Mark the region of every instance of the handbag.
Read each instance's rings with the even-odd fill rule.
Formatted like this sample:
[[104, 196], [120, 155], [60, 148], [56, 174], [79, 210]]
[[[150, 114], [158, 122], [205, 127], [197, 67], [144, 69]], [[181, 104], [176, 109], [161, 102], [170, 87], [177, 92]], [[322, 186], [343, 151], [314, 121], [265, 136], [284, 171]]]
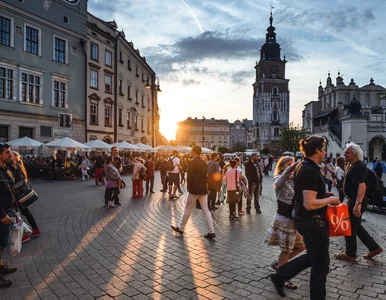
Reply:
[[19, 195], [17, 195], [17, 200], [23, 208], [26, 208], [37, 200], [39, 197], [35, 190], [34, 190], [28, 182], [26, 182], [27, 188], [24, 192]]
[[352, 233], [348, 205], [344, 203], [342, 203], [336, 206], [327, 206], [326, 216], [329, 226], [329, 237], [340, 236], [351, 236]]

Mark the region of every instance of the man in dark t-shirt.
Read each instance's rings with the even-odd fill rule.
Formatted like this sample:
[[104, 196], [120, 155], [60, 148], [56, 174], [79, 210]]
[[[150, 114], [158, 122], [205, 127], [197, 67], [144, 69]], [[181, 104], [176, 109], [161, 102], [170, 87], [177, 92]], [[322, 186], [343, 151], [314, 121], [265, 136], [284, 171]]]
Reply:
[[363, 213], [366, 209], [368, 202], [366, 195], [366, 190], [367, 172], [368, 174], [367, 166], [362, 162], [363, 158], [363, 152], [359, 145], [352, 143], [347, 144], [344, 154], [346, 161], [350, 164], [346, 172], [343, 186], [343, 190], [348, 199], [348, 203], [350, 218], [352, 234], [345, 237], [346, 243], [346, 251], [335, 255], [337, 259], [352, 261], [356, 261], [357, 251], [357, 244], [356, 237], [357, 235], [369, 250], [369, 252], [363, 257], [369, 259], [370, 259], [383, 252], [383, 250], [375, 241], [361, 224], [362, 216]]
[[310, 300], [326, 300], [326, 281], [329, 270], [330, 257], [329, 256], [329, 242], [328, 225], [326, 222], [325, 214], [327, 205], [337, 205], [340, 203], [339, 198], [330, 193], [326, 193], [325, 188], [325, 184], [318, 165], [323, 161], [326, 154], [325, 139], [317, 136], [312, 136], [308, 138], [300, 141], [300, 149], [305, 157], [299, 168], [295, 170], [295, 177], [294, 181], [295, 193], [295, 214], [294, 216], [296, 228], [303, 237], [307, 249], [307, 253], [300, 256], [279, 267], [276, 274], [271, 274], [271, 279], [278, 293], [283, 297], [285, 296], [283, 289], [283, 284], [307, 268], [311, 267], [310, 286]]
[[105, 185], [103, 174], [103, 170], [105, 161], [100, 152], [101, 151], [97, 151], [96, 153], [95, 168], [95, 185], [99, 185], [99, 181], [100, 182], [103, 184], [101, 185]]

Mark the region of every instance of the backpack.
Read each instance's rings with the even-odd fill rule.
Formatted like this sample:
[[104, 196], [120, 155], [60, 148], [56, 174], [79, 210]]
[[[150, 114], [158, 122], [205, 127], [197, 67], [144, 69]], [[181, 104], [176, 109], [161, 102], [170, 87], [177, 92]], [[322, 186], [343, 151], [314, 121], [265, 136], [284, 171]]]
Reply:
[[384, 185], [382, 180], [377, 176], [375, 172], [367, 168], [367, 172], [366, 193], [366, 197], [368, 198], [370, 206], [378, 203], [382, 203], [383, 199], [384, 189]]
[[374, 171], [377, 173], [382, 174], [383, 172], [382, 164], [377, 162], [377, 166], [376, 166]]
[[141, 168], [139, 172], [139, 178], [142, 179], [146, 179], [147, 175], [146, 172], [144, 168]]
[[174, 165], [173, 161], [174, 157], [172, 157], [168, 160], [167, 165], [167, 170], [169, 171], [173, 171], [174, 169]]

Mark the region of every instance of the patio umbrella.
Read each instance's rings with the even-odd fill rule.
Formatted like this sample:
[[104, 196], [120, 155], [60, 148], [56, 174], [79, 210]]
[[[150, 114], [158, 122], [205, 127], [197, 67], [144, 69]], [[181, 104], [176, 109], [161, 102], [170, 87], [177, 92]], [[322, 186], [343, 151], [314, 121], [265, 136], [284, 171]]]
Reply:
[[31, 149], [40, 147], [43, 143], [40, 142], [30, 138], [26, 136], [26, 137], [21, 138], [13, 140], [7, 142], [7, 144], [11, 146], [11, 148], [18, 149]]
[[202, 153], [207, 154], [211, 154], [209, 153], [214, 152], [212, 150], [204, 147], [202, 149]]
[[175, 147], [169, 144], [170, 145], [167, 145], [159, 146], [155, 148], [157, 150], [155, 151], [162, 152], [171, 152], [178, 149], [175, 148]]
[[68, 137], [65, 137], [65, 138], [57, 140], [44, 144], [43, 145], [44, 147], [53, 148], [58, 150], [62, 150], [66, 151], [68, 150], [81, 151], [90, 151], [91, 147], [76, 141]]
[[95, 140], [91, 141], [84, 144], [85, 145], [90, 146], [92, 151], [97, 151], [110, 150], [112, 146], [112, 145], [106, 143], [98, 139]]
[[142, 149], [125, 141], [122, 142], [112, 144], [112, 146], [117, 146], [119, 151], [139, 151]]
[[150, 146], [146, 144], [140, 143], [138, 143], [133, 146], [136, 146], [142, 149], [142, 150], [149, 151], [155, 151], [155, 149]]
[[191, 147], [185, 146], [176, 146], [175, 148], [180, 152], [187, 153], [191, 151]]

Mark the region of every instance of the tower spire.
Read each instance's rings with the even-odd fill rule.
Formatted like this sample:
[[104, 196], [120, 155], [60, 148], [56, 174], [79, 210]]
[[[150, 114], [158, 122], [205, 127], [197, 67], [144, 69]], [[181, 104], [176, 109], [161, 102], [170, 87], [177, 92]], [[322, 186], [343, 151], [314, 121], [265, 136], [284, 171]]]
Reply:
[[270, 21], [270, 26], [272, 26], [273, 18], [272, 14], [273, 10], [274, 7], [271, 5], [271, 9], [269, 21]]

